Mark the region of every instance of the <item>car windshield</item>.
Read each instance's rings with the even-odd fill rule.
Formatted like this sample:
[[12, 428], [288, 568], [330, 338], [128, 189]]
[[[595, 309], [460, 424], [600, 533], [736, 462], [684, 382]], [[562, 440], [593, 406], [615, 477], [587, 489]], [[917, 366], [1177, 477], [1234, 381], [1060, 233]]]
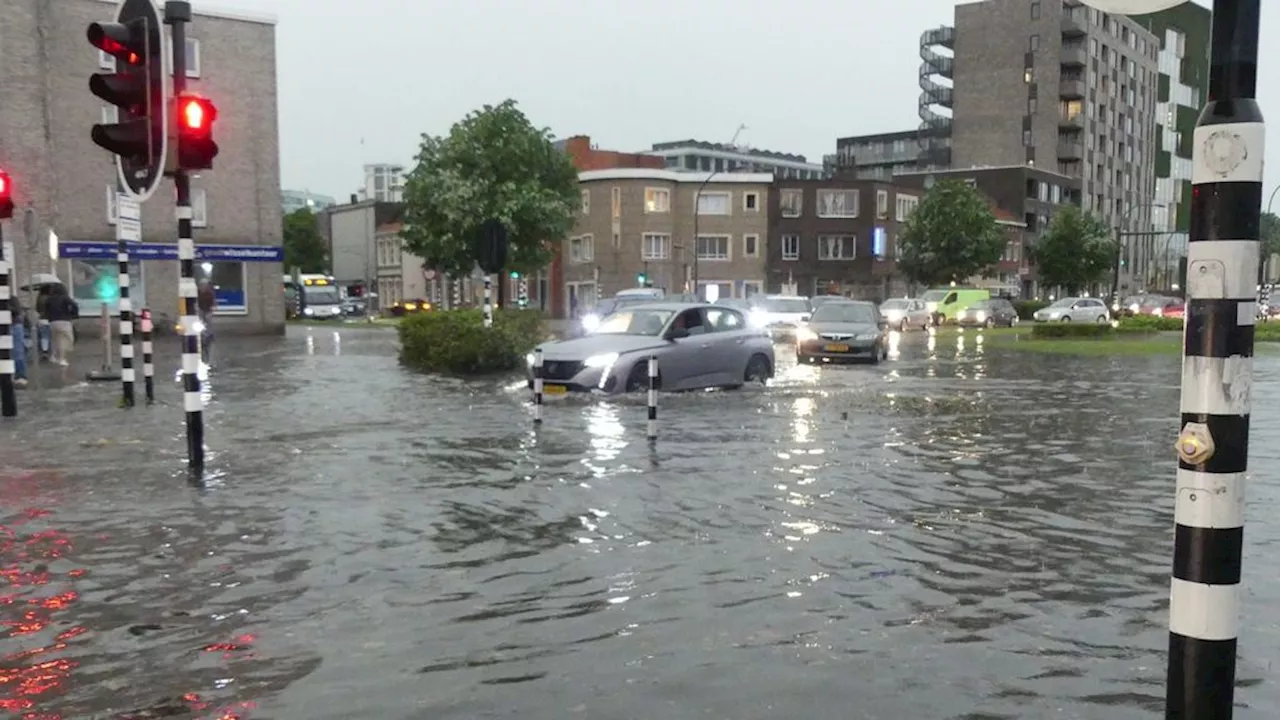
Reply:
[[634, 335], [657, 336], [661, 334], [663, 329], [674, 312], [670, 310], [654, 310], [638, 309], [615, 313], [603, 319], [593, 334], [629, 334]]
[[874, 313], [870, 306], [861, 304], [843, 303], [828, 303], [823, 305], [815, 311], [811, 319], [811, 323], [853, 323], [874, 324], [876, 321]]
[[1048, 307], [1053, 308], [1064, 308], [1071, 307], [1077, 300], [1077, 298], [1063, 298], [1053, 303]]
[[981, 300], [973, 304], [971, 307], [977, 309], [983, 309], [992, 308], [997, 305], [996, 301], [988, 299], [986, 300]]
[[909, 301], [901, 299], [887, 300], [880, 306], [882, 310], [903, 310], [907, 308], [909, 304]]
[[941, 302], [950, 291], [946, 290], [931, 290], [924, 293], [921, 299], [925, 302]]
[[341, 301], [340, 294], [337, 287], [331, 286], [306, 286], [304, 291], [305, 299], [308, 304], [326, 305], [331, 304], [339, 304]]
[[766, 312], [798, 314], [804, 314], [810, 311], [808, 301], [802, 298], [766, 298], [759, 303], [758, 307]]

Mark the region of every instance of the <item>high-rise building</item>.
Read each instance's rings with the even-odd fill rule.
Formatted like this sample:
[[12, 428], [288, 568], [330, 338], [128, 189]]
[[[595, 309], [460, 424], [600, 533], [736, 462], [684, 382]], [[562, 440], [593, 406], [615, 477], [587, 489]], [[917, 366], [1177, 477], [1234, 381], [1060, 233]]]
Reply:
[[304, 208], [316, 213], [337, 203], [333, 197], [308, 191], [290, 190], [286, 189], [281, 192], [282, 200], [282, 209], [285, 215]]
[[1190, 214], [1193, 129], [1207, 97], [1209, 65], [1211, 10], [1191, 1], [1170, 9], [1149, 15], [1132, 16], [1134, 20], [1152, 32], [1160, 42], [1158, 61], [1159, 77], [1156, 112], [1155, 202], [1168, 210], [1155, 216], [1155, 229], [1168, 233], [1150, 237], [1145, 241], [1151, 254], [1156, 276], [1154, 285], [1164, 290], [1177, 278], [1178, 260], [1186, 255]]
[[[1132, 19], [1101, 12], [1071, 0], [985, 0], [956, 7], [955, 70], [955, 107], [952, 131], [953, 168], [1026, 164], [1082, 179], [1082, 209], [1099, 216], [1119, 232], [1150, 231], [1154, 208], [1159, 41], [1148, 29]], [[1129, 273], [1137, 274], [1148, 265], [1150, 257], [1131, 255], [1126, 263]], [[1142, 284], [1136, 277], [1125, 285]]]
[[380, 202], [403, 202], [405, 166], [397, 164], [387, 164], [365, 164], [364, 169], [364, 184], [359, 193], [359, 200], [370, 200]]
[[683, 140], [656, 144], [646, 154], [663, 158], [669, 170], [713, 173], [730, 172], [771, 173], [780, 178], [809, 179], [818, 179], [827, 175], [823, 165], [808, 162], [805, 156], [694, 140]]

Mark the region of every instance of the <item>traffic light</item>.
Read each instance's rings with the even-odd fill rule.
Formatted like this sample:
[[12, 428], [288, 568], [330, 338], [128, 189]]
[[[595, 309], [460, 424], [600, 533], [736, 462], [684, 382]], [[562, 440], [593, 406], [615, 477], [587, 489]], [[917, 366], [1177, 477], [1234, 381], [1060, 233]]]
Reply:
[[7, 219], [12, 217], [14, 206], [12, 194], [12, 181], [10, 176], [4, 170], [0, 170], [0, 219]]
[[645, 273], [637, 273], [636, 280], [638, 287], [645, 287], [647, 280]]
[[510, 271], [509, 276], [512, 279], [519, 279], [521, 274], [517, 271], [514, 270]]
[[95, 48], [115, 58], [115, 73], [94, 73], [89, 80], [90, 91], [97, 97], [118, 109], [117, 123], [96, 123], [90, 132], [93, 142], [115, 155], [120, 177], [132, 194], [144, 199], [154, 191], [163, 175], [166, 151], [166, 79], [164, 71], [162, 32], [153, 0], [125, 0], [121, 5], [115, 22], [89, 24], [87, 38]]
[[212, 168], [213, 159], [217, 156], [219, 149], [213, 138], [213, 125], [217, 117], [217, 109], [209, 99], [194, 94], [184, 93], [176, 98], [175, 108], [177, 157], [176, 168], [187, 170], [199, 170]]

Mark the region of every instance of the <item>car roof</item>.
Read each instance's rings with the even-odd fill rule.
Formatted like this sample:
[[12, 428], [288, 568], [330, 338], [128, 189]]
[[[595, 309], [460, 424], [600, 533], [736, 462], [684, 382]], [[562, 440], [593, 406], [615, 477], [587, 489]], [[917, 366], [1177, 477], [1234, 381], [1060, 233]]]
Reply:
[[842, 298], [829, 301], [823, 304], [826, 305], [828, 304], [833, 305], [864, 305], [866, 306], [877, 307], [876, 303], [870, 301], [850, 299], [851, 298]]
[[662, 301], [634, 304], [630, 304], [626, 307], [628, 312], [639, 310], [656, 310], [679, 311], [699, 307], [709, 309], [725, 309], [726, 305], [721, 305], [703, 302], [684, 302]]

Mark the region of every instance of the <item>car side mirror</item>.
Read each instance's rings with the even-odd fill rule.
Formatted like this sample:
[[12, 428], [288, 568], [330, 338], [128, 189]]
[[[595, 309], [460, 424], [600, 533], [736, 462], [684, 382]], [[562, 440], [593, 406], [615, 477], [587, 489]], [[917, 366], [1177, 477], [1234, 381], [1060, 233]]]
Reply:
[[687, 328], [671, 328], [667, 334], [667, 340], [674, 340], [689, 337], [690, 334]]

